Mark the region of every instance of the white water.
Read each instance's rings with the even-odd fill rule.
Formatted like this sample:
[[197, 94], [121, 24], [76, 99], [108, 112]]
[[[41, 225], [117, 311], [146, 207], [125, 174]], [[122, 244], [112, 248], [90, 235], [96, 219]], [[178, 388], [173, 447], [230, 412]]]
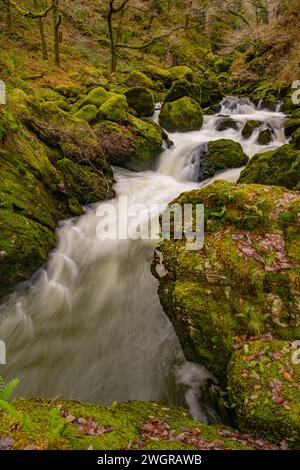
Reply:
[[[108, 403], [133, 399], [162, 400], [172, 403], [180, 402], [180, 387], [186, 388], [186, 399], [195, 417], [205, 419], [206, 412], [197, 407], [197, 392], [210, 377], [206, 370], [184, 363], [183, 354], [173, 329], [161, 308], [157, 292], [157, 282], [149, 272], [155, 242], [142, 240], [132, 241], [121, 240], [101, 241], [96, 236], [97, 219], [96, 206], [88, 209], [82, 217], [64, 222], [59, 229], [57, 249], [51, 254], [47, 267], [28, 290], [16, 292], [0, 309], [1, 322], [0, 339], [5, 341], [7, 346], [7, 365], [0, 368], [0, 374], [6, 378], [19, 377], [18, 395], [63, 396], [87, 401]], [[182, 192], [200, 186], [194, 182], [186, 182], [191, 152], [201, 143], [222, 138], [240, 141], [248, 155], [282, 145], [284, 140], [279, 126], [283, 119], [283, 114], [256, 110], [248, 103], [238, 104], [236, 115], [232, 104], [228, 107], [223, 106], [222, 114], [229, 114], [238, 122], [239, 130], [248, 119], [257, 119], [276, 127], [272, 144], [264, 148], [256, 144], [257, 133], [250, 141], [244, 141], [239, 132], [231, 129], [224, 132], [215, 132], [217, 116], [207, 116], [203, 127], [200, 131], [183, 134], [177, 133], [170, 136], [176, 146], [162, 154], [157, 172], [134, 173], [121, 169], [115, 169], [117, 198], [111, 203], [116, 204], [120, 195], [127, 195], [131, 202], [166, 204]], [[234, 181], [240, 173], [240, 169], [226, 171], [216, 177]], [[183, 364], [182, 369], [174, 370], [177, 364]]]

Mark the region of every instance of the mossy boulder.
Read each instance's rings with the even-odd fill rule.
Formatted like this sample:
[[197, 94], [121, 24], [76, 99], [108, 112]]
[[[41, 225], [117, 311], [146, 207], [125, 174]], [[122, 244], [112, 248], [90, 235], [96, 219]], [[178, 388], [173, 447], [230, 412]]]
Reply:
[[275, 340], [271, 337], [267, 337], [262, 340], [243, 342], [239, 345], [237, 350], [233, 355], [228, 367], [228, 386], [230, 399], [234, 407], [238, 426], [241, 431], [253, 434], [258, 437], [262, 437], [277, 443], [284, 439], [289, 442], [289, 447], [300, 447], [300, 404], [299, 395], [300, 373], [300, 364], [293, 360], [296, 353], [296, 346], [287, 341]]
[[65, 84], [60, 84], [55, 87], [55, 92], [59, 93], [62, 96], [68, 99], [72, 98], [76, 98], [81, 92], [82, 94], [83, 88], [81, 87], [79, 87], [75, 85]]
[[163, 140], [163, 134], [161, 128], [151, 121], [146, 122], [131, 115], [130, 121], [126, 126], [106, 121], [102, 122], [95, 126], [94, 130], [101, 146], [107, 159], [110, 164], [123, 167], [133, 171], [140, 171], [153, 169], [157, 157], [161, 151]]
[[[46, 108], [49, 115], [43, 114], [43, 106], [34, 97], [24, 96], [23, 92], [14, 92], [12, 97], [9, 93], [7, 106], [17, 126], [6, 126], [6, 134], [2, 141], [0, 153], [0, 288], [4, 288], [29, 277], [46, 262], [49, 251], [54, 247], [56, 241], [55, 232], [58, 221], [71, 215], [83, 214], [82, 205], [113, 197], [113, 174], [102, 153], [95, 158], [93, 162], [82, 153], [81, 148], [87, 141], [80, 143], [78, 139], [81, 131], [81, 120], [74, 120], [72, 132], [64, 126], [68, 121], [55, 121], [64, 113], [50, 103], [52, 107]], [[72, 145], [72, 156], [76, 155], [76, 163], [64, 158], [68, 137]], [[45, 146], [45, 134], [54, 139], [57, 134], [57, 145]], [[99, 147], [96, 136], [92, 133], [95, 146]], [[79, 122], [78, 135], [76, 137], [76, 126]], [[62, 139], [59, 138], [59, 132], [63, 133]], [[41, 134], [44, 140], [38, 139]], [[92, 132], [89, 127], [87, 132]]]
[[165, 98], [165, 102], [172, 102], [177, 100], [183, 97], [187, 96], [193, 99], [201, 104], [201, 89], [198, 84], [192, 83], [185, 79], [176, 80], [167, 94]]
[[179, 131], [182, 132], [197, 130], [201, 128], [203, 123], [203, 113], [201, 108], [199, 104], [195, 101], [189, 97], [185, 97], [187, 96], [173, 102], [166, 102], [163, 107], [159, 116], [159, 121], [162, 127], [168, 131], [173, 132]]
[[108, 99], [109, 93], [109, 92], [102, 87], [98, 87], [93, 89], [92, 89], [85, 98], [81, 101], [80, 106], [81, 107], [83, 107], [87, 105], [93, 105], [97, 107], [98, 108]]
[[243, 171], [238, 181], [240, 183], [256, 183], [274, 185], [283, 186], [289, 189], [300, 189], [300, 151], [289, 145], [285, 145], [277, 149], [257, 154], [251, 158]]
[[51, 102], [39, 102], [32, 97], [17, 89], [12, 95], [11, 99], [12, 103], [15, 107], [16, 114], [23, 124], [41, 140], [47, 145], [60, 151], [65, 157], [75, 161], [92, 161], [101, 168], [106, 165], [105, 158], [92, 130], [87, 122], [72, 115], [58, 108]]
[[169, 78], [170, 80], [171, 75], [170, 71], [167, 70], [162, 68], [151, 65], [149, 65], [145, 67], [144, 72], [151, 80], [156, 81], [160, 81], [164, 82], [168, 81]]
[[264, 129], [259, 133], [257, 141], [260, 145], [269, 145], [272, 140], [272, 133], [271, 129], [267, 128], [265, 129]]
[[139, 86], [152, 89], [151, 88], [153, 87], [153, 83], [151, 79], [147, 76], [141, 72], [137, 71], [132, 71], [128, 76], [125, 81], [125, 84], [129, 87], [135, 87]]
[[201, 101], [202, 107], [208, 107], [217, 103], [221, 101], [223, 97], [223, 93], [222, 90], [221, 85], [218, 79], [210, 76], [210, 77], [202, 79], [200, 82], [201, 90], [202, 90], [201, 95]]
[[231, 140], [221, 139], [222, 140], [213, 141], [206, 144], [201, 144], [199, 148], [198, 176], [197, 181], [203, 181], [213, 176], [218, 172], [230, 168], [238, 168], [244, 166], [248, 161], [248, 156], [244, 153], [240, 144]]
[[126, 91], [125, 94], [130, 109], [135, 111], [138, 117], [148, 117], [152, 116], [155, 110], [155, 103], [154, 96], [152, 91], [142, 86], [136, 86], [138, 87], [133, 87]]
[[102, 104], [97, 113], [97, 121], [102, 119], [120, 123], [128, 121], [128, 113], [129, 109], [127, 101], [125, 95], [114, 94], [110, 94], [109, 98]]
[[237, 122], [233, 119], [229, 117], [225, 117], [218, 119], [216, 126], [216, 130], [220, 132], [222, 132], [229, 129], [238, 130], [239, 127]]
[[292, 138], [291, 143], [296, 149], [300, 150], [300, 128], [299, 128], [292, 134]]
[[164, 240], [156, 248], [152, 271], [159, 281], [159, 296], [164, 309], [173, 324], [187, 359], [204, 365], [219, 378], [222, 384], [227, 384], [227, 366], [233, 352], [238, 337], [261, 335], [271, 332], [278, 339], [300, 339], [300, 306], [299, 299], [300, 277], [300, 242], [299, 238], [300, 220], [300, 195], [282, 188], [257, 185], [237, 185], [222, 181], [218, 181], [207, 187], [183, 194], [170, 204], [203, 204], [205, 213], [204, 244], [186, 245], [187, 240]]
[[[232, 430], [216, 425], [209, 426], [192, 419], [185, 409], [152, 402], [139, 402], [135, 401], [119, 404], [115, 403], [106, 406], [58, 399], [18, 398], [12, 402], [13, 415], [5, 411], [0, 414], [0, 436], [3, 442], [11, 443], [8, 449], [19, 450], [23, 449], [48, 450], [84, 450], [93, 448], [95, 450], [122, 450], [126, 449], [137, 450], [192, 450], [212, 449], [253, 450], [259, 446], [255, 441]], [[264, 448], [273, 448], [269, 443], [263, 443]]]
[[60, 100], [58, 100], [52, 101], [53, 105], [54, 105], [64, 111], [69, 112], [71, 111], [71, 107], [69, 103], [66, 101], [62, 99]]
[[168, 70], [171, 75], [173, 81], [174, 80], [179, 80], [184, 79], [189, 81], [193, 81], [194, 77], [194, 74], [192, 69], [186, 66], [177, 66], [173, 67]]
[[243, 138], [248, 139], [253, 135], [254, 130], [261, 126], [262, 122], [260, 121], [254, 120], [251, 120], [247, 121], [242, 130], [242, 134]]
[[91, 88], [92, 87], [108, 87], [109, 83], [107, 79], [101, 70], [95, 67], [89, 66], [84, 66], [78, 73], [76, 72], [73, 77], [71, 74], [71, 78], [74, 78], [77, 82], [78, 80], [82, 86]]
[[0, 142], [5, 140], [9, 133], [14, 133], [18, 131], [19, 126], [17, 121], [12, 113], [8, 111], [0, 110]]
[[86, 105], [84, 106], [78, 111], [74, 114], [74, 117], [85, 121], [89, 123], [91, 123], [95, 121], [98, 110], [96, 106], [89, 104], [91, 105]]
[[51, 88], [43, 87], [39, 88], [36, 88], [34, 91], [35, 96], [41, 100], [46, 101], [59, 101], [63, 100], [63, 97], [61, 95]]
[[288, 119], [287, 122], [286, 120], [284, 125], [285, 129], [285, 134], [288, 138], [289, 137], [299, 128], [300, 128], [300, 118], [296, 118], [298, 119]]

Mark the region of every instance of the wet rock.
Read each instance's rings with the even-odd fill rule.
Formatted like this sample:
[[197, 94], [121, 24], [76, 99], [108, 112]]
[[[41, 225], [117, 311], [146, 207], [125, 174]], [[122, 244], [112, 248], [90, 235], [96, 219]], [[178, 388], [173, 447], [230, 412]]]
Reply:
[[173, 102], [167, 102], [165, 103], [159, 116], [159, 121], [162, 127], [168, 131], [173, 132], [179, 131], [181, 132], [197, 130], [201, 128], [203, 123], [203, 113], [201, 108], [199, 104], [195, 101], [189, 97], [186, 96]]

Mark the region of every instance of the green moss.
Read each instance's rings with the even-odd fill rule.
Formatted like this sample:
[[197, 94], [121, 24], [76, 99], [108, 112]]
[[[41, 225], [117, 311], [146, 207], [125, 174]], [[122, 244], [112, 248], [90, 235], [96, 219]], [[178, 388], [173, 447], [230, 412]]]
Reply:
[[76, 98], [83, 90], [83, 88], [81, 88], [75, 85], [64, 84], [60, 84], [55, 87], [55, 91], [64, 97], [68, 99], [72, 98]]
[[176, 66], [169, 69], [169, 73], [170, 73], [173, 80], [179, 80], [184, 79], [189, 81], [193, 81], [194, 76], [193, 71], [192, 69], [186, 66]]
[[203, 123], [203, 114], [200, 105], [195, 101], [188, 97], [183, 97], [178, 100], [173, 102], [169, 102], [165, 103], [159, 116], [159, 120], [162, 127], [171, 132], [181, 131], [181, 132], [197, 130], [201, 128]]
[[293, 442], [300, 444], [300, 403], [299, 398], [300, 366], [293, 363], [292, 356], [294, 351], [291, 344], [286, 341], [275, 340], [266, 342], [260, 341], [255, 341], [242, 344], [229, 363], [228, 372], [228, 385], [230, 397], [235, 409], [239, 428], [243, 431], [278, 443], [283, 439]]
[[8, 111], [1, 111], [0, 109], [0, 141], [5, 140], [10, 133], [15, 133], [18, 129], [18, 124], [16, 120], [12, 114]]
[[272, 133], [270, 129], [268, 128], [261, 131], [258, 136], [258, 143], [261, 145], [269, 145], [272, 140]]
[[153, 88], [153, 83], [151, 79], [141, 72], [137, 71], [132, 71], [128, 76], [125, 81], [125, 84], [129, 87], [138, 87]]
[[95, 126], [94, 130], [107, 159], [110, 164], [120, 166], [135, 171], [140, 171], [153, 169], [156, 158], [161, 151], [162, 145], [162, 133], [159, 127], [152, 122], [147, 122], [130, 115], [130, 122], [126, 125], [121, 125], [107, 121], [105, 121]]
[[93, 105], [97, 107], [98, 108], [105, 102], [108, 97], [108, 92], [102, 87], [97, 87], [93, 89], [92, 89], [85, 98], [84, 98], [80, 104], [81, 108], [87, 105]]
[[160, 282], [159, 293], [162, 305], [173, 324], [186, 356], [188, 360], [199, 362], [215, 373], [222, 383], [226, 383], [226, 366], [230, 358], [237, 337], [261, 335], [270, 332], [277, 338], [299, 338], [300, 314], [297, 293], [300, 286], [300, 266], [299, 211], [300, 198], [297, 193], [292, 193], [281, 188], [256, 185], [235, 185], [221, 180], [204, 188], [183, 194], [170, 204], [203, 204], [205, 209], [205, 237], [203, 249], [188, 251], [185, 240], [164, 240], [157, 248], [151, 270]]
[[[196, 450], [194, 445], [180, 442], [176, 437], [184, 431], [193, 430], [203, 441], [203, 446], [216, 443], [219, 448], [230, 449], [246, 449], [251, 450], [251, 446], [244, 443], [240, 443], [234, 438], [225, 437], [220, 434], [224, 429], [220, 426], [208, 426], [191, 419], [186, 410], [162, 405], [157, 403], [147, 402], [131, 402], [109, 406], [88, 404], [73, 401], [20, 398], [14, 400], [13, 405], [16, 409], [20, 418], [25, 417], [30, 420], [31, 431], [19, 426], [12, 426], [12, 419], [7, 412], [0, 415], [0, 434], [8, 436], [14, 441], [14, 449], [23, 449], [32, 443], [39, 449], [64, 449], [85, 450], [92, 446], [94, 450], [121, 450], [127, 448], [136, 449], [139, 442], [143, 442], [142, 449], [185, 450], [191, 449]], [[154, 441], [144, 437], [142, 433], [142, 424], [151, 418], [157, 419], [171, 427], [174, 438], [169, 440], [159, 439]], [[84, 433], [74, 423], [70, 423], [59, 414], [63, 411], [77, 419], [90, 417], [102, 427], [109, 426], [111, 431], [95, 436]]]
[[275, 150], [257, 154], [250, 159], [246, 167], [242, 172], [238, 182], [241, 183], [254, 183], [278, 185], [286, 187], [289, 189], [296, 189], [300, 183], [300, 151], [295, 149], [289, 145], [285, 145]]
[[172, 102], [177, 100], [183, 97], [187, 96], [200, 103], [201, 105], [201, 89], [198, 84], [192, 83], [185, 79], [176, 80], [167, 94], [165, 98], [165, 102]]
[[100, 119], [108, 120], [120, 123], [128, 121], [128, 112], [129, 108], [125, 95], [110, 94], [109, 98], [103, 103], [97, 113], [97, 120], [102, 120]]
[[248, 161], [248, 156], [244, 153], [240, 144], [230, 140], [223, 139], [215, 141], [209, 142], [207, 146], [207, 150], [199, 164], [200, 168], [201, 180], [205, 180], [211, 177], [219, 171], [229, 168], [238, 168], [244, 166]]
[[52, 101], [53, 105], [57, 106], [59, 108], [64, 111], [69, 112], [70, 112], [71, 108], [71, 107], [68, 102], [67, 102], [64, 100], [55, 100], [57, 101]]
[[299, 128], [292, 134], [292, 138], [291, 143], [296, 149], [300, 150], [300, 130]]
[[231, 118], [227, 117], [225, 118], [221, 118], [218, 120], [216, 130], [220, 132], [224, 131], [228, 129], [238, 130], [238, 123]]
[[210, 76], [206, 78], [205, 78], [200, 81], [201, 90], [201, 101], [202, 107], [208, 107], [222, 100], [223, 96], [223, 94], [219, 80], [215, 77], [214, 76]]
[[95, 105], [84, 105], [79, 111], [74, 114], [74, 117], [85, 121], [89, 123], [95, 122], [98, 109], [97, 108]]
[[34, 89], [34, 92], [35, 96], [41, 100], [46, 101], [60, 101], [63, 99], [62, 96], [51, 88], [50, 88], [40, 87], [42, 88], [38, 88]]
[[255, 129], [257, 129], [263, 123], [260, 121], [254, 120], [251, 120], [247, 121], [242, 130], [242, 135], [245, 139], [249, 139], [252, 135]]
[[145, 74], [155, 81], [160, 81], [164, 82], [169, 80], [167, 79], [170, 79], [171, 75], [170, 71], [166, 70], [162, 68], [151, 65], [147, 65], [144, 70]]
[[139, 87], [134, 87], [125, 92], [125, 96], [126, 96], [129, 107], [136, 112], [138, 117], [149, 117], [153, 115], [155, 108], [154, 96], [152, 91], [142, 86], [137, 86]]
[[46, 227], [35, 221], [18, 213], [5, 209], [0, 208], [0, 257], [1, 261], [0, 266], [0, 284], [3, 286], [10, 285], [27, 278], [35, 271], [41, 267], [46, 261], [49, 250], [55, 246], [55, 239], [54, 232]]
[[297, 118], [293, 119], [289, 119], [286, 121], [285, 122], [285, 133], [287, 137], [290, 137], [299, 127], [300, 129], [300, 118]]

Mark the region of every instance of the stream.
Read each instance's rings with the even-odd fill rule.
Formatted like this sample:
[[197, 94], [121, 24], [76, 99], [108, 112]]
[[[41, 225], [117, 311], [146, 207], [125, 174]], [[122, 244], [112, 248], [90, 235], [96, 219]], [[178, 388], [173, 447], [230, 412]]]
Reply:
[[[201, 390], [207, 381], [214, 378], [200, 365], [187, 363], [172, 326], [162, 309], [157, 293], [158, 283], [149, 270], [156, 241], [150, 240], [100, 240], [96, 235], [99, 204], [88, 208], [83, 216], [61, 223], [58, 232], [57, 248], [51, 253], [46, 268], [40, 271], [27, 288], [16, 290], [0, 307], [0, 339], [7, 343], [7, 365], [0, 367], [0, 375], [6, 379], [17, 377], [21, 380], [17, 390], [17, 396], [55, 396], [99, 403], [133, 400], [157, 400], [173, 404], [183, 404], [184, 395], [194, 417], [206, 421], [214, 420], [212, 413], [201, 407]], [[247, 99], [224, 98], [220, 114], [229, 115], [237, 122], [237, 130], [216, 131], [219, 115], [206, 116], [201, 131], [169, 134], [174, 146], [161, 154], [156, 171], [135, 173], [119, 168], [114, 168], [116, 199], [109, 202], [117, 207], [119, 198], [126, 195], [130, 203], [157, 203], [165, 205], [181, 193], [208, 184], [216, 178], [235, 182], [242, 169], [227, 170], [200, 184], [194, 181], [195, 149], [205, 142], [225, 138], [240, 142], [248, 156], [285, 144], [282, 113], [256, 109]], [[250, 119], [260, 120], [264, 123], [248, 141], [241, 137], [242, 126]], [[273, 130], [273, 141], [266, 147], [257, 144], [258, 132], [268, 124]]]

